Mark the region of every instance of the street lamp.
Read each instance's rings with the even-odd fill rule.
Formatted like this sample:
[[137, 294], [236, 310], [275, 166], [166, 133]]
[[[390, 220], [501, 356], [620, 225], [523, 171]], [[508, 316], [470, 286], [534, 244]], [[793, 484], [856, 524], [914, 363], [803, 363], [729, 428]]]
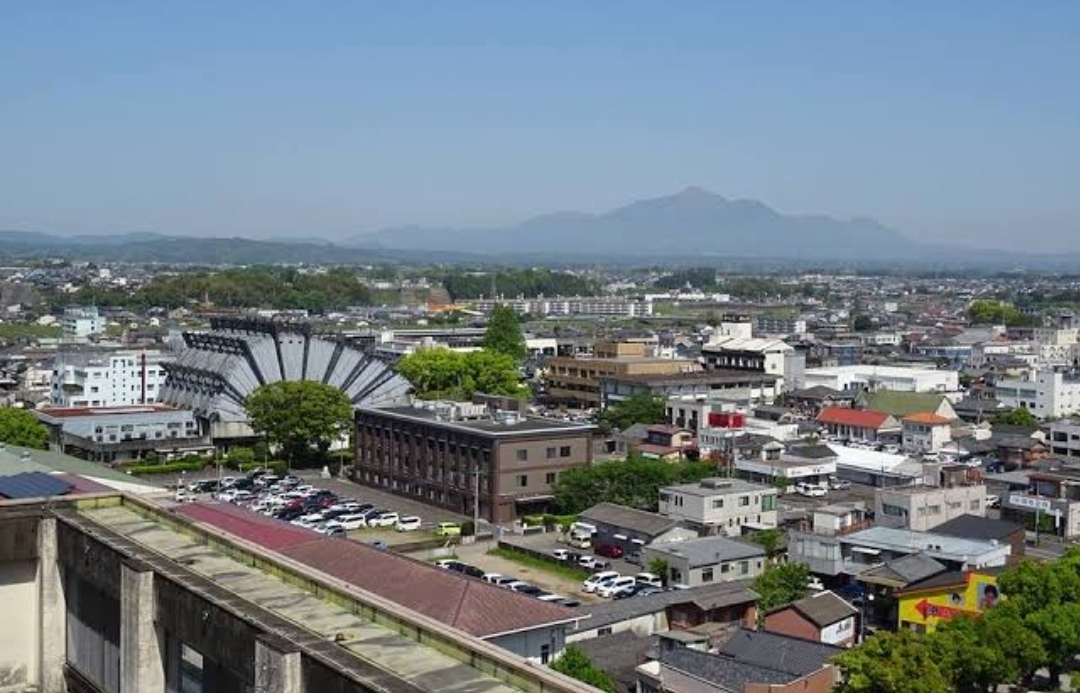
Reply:
[[870, 592], [865, 592], [860, 604], [860, 625], [859, 640], [860, 644], [865, 641], [866, 629], [866, 622], [868, 607], [874, 600], [874, 595], [871, 590]]

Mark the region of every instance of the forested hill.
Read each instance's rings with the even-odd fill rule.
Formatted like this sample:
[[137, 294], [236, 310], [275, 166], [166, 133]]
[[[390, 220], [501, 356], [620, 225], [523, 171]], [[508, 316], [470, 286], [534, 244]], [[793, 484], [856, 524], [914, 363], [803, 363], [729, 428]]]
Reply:
[[372, 303], [372, 292], [348, 269], [335, 269], [322, 273], [302, 273], [292, 269], [257, 267], [161, 276], [133, 292], [89, 286], [78, 293], [78, 301], [108, 307], [123, 307], [138, 308], [161, 307], [170, 308], [206, 302], [221, 308], [261, 308], [302, 309], [317, 313]]

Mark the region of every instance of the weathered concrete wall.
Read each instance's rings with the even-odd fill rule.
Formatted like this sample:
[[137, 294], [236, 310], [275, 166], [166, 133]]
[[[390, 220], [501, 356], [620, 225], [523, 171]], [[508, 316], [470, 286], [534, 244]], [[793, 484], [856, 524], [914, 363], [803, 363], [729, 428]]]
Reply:
[[37, 650], [38, 618], [38, 599], [36, 579], [37, 561], [24, 559], [16, 561], [0, 561], [0, 617], [2, 621], [0, 628], [0, 690], [6, 690], [37, 683], [38, 673]]
[[27, 560], [32, 560], [38, 558], [38, 517], [15, 517], [0, 519], [0, 562]]
[[98, 540], [63, 523], [59, 523], [57, 527], [58, 559], [62, 565], [75, 571], [84, 580], [116, 599], [120, 600], [120, 568], [124, 557]]
[[226, 610], [190, 591], [158, 576], [156, 583], [155, 596], [158, 625], [166, 630], [170, 635], [225, 666], [238, 678], [248, 685], [253, 685], [255, 680], [255, 653], [258, 631]]

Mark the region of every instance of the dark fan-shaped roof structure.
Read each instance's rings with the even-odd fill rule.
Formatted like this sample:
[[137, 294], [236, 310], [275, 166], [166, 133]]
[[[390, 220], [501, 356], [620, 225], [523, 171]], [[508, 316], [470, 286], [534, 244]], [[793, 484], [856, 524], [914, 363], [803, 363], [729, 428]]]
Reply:
[[212, 318], [209, 332], [187, 332], [183, 334], [184, 345], [175, 362], [163, 364], [168, 376], [157, 399], [161, 402], [192, 410], [201, 416], [226, 422], [246, 423], [248, 418], [243, 406], [246, 397], [261, 386], [284, 380], [321, 382], [338, 388], [349, 397], [354, 406], [378, 406], [404, 403], [412, 389], [411, 383], [383, 362], [341, 341], [313, 334], [308, 324], [241, 318]]

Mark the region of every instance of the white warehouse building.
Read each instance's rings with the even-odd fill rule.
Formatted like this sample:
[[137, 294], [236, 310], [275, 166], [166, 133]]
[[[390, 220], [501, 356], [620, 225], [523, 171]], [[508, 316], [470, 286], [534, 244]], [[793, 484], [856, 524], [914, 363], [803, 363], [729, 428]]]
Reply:
[[873, 391], [884, 389], [896, 391], [929, 393], [934, 392], [955, 392], [959, 390], [959, 380], [957, 371], [893, 366], [882, 366], [859, 364], [854, 365], [814, 368], [806, 369], [804, 375], [804, 387], [809, 388], [821, 386], [840, 391], [861, 390], [867, 389]]

